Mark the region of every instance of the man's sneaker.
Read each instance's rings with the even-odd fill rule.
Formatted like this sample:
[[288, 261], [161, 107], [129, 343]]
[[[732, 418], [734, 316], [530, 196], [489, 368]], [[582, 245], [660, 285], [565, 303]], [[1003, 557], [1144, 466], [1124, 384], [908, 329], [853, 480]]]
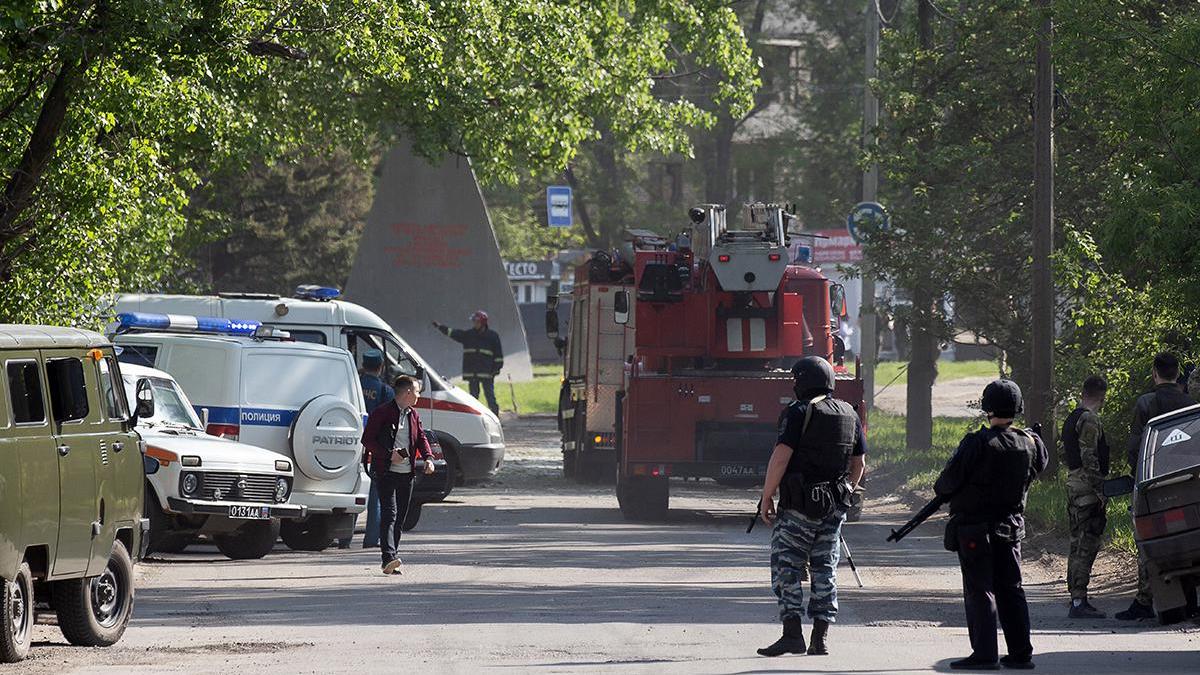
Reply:
[[1070, 607], [1068, 617], [1075, 619], [1101, 619], [1106, 618], [1106, 614], [1093, 606], [1085, 599], [1078, 605], [1073, 602]]
[[995, 659], [985, 659], [973, 655], [950, 663], [949, 667], [954, 670], [999, 670], [999, 665]]
[[397, 558], [382, 565], [382, 570], [384, 575], [401, 574], [400, 569], [402, 564], [401, 560]]
[[1143, 605], [1134, 599], [1128, 609], [1114, 615], [1117, 620], [1131, 620], [1150, 619], [1155, 617], [1153, 607], [1149, 605]]
[[1030, 657], [1019, 658], [1011, 655], [1006, 655], [1000, 659], [1000, 664], [1006, 668], [1011, 669], [1034, 669], [1035, 665]]

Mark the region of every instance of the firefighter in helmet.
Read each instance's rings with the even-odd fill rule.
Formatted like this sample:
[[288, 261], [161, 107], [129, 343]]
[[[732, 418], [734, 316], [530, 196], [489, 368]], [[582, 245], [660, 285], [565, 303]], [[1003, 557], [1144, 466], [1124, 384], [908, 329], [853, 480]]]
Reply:
[[432, 325], [444, 334], [463, 345], [462, 368], [462, 375], [468, 384], [470, 394], [478, 399], [481, 388], [491, 411], [499, 416], [499, 407], [496, 400], [494, 386], [494, 379], [503, 366], [504, 358], [499, 335], [488, 327], [488, 314], [482, 310], [478, 310], [469, 317], [472, 323], [472, 329], [453, 329], [435, 321]]
[[[787, 653], [817, 655], [827, 654], [826, 638], [829, 625], [835, 621], [838, 608], [836, 581], [840, 535], [853, 492], [865, 472], [866, 443], [859, 418], [850, 403], [834, 398], [835, 373], [827, 360], [813, 356], [799, 360], [792, 369], [796, 398], [781, 415], [780, 435], [770, 458], [760, 505], [760, 518], [774, 527], [771, 546], [772, 589], [778, 599], [783, 629], [782, 638], [757, 652], [764, 656], [779, 656]], [[810, 643], [806, 644], [801, 624], [806, 610], [813, 623]], [[811, 571], [811, 593], [805, 608], [804, 585]], [[773, 499], [777, 489], [780, 495], [778, 509]]]

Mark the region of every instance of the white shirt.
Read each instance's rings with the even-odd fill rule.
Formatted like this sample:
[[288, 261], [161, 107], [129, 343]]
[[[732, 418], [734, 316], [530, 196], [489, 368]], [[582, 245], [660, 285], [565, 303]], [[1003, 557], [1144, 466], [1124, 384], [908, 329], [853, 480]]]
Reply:
[[[406, 451], [411, 454], [412, 450], [407, 447], [410, 438], [408, 418], [409, 408], [405, 408], [401, 410], [396, 433], [394, 445], [394, 450]], [[403, 474], [407, 474], [412, 472], [412, 463], [408, 458], [401, 461], [392, 461], [388, 471]]]

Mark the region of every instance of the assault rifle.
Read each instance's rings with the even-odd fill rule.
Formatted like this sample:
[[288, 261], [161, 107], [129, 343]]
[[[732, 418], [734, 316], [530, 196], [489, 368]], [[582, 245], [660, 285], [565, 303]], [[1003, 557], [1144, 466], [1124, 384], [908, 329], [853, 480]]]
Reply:
[[937, 512], [948, 500], [942, 497], [935, 497], [914, 515], [911, 519], [898, 529], [893, 529], [887, 539], [888, 542], [898, 542], [915, 529], [927, 519]]

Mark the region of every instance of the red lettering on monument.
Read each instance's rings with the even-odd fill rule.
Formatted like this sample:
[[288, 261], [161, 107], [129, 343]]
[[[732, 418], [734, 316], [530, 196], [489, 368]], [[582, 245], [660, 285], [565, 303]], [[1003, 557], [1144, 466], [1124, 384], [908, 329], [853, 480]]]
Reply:
[[463, 224], [432, 224], [398, 223], [390, 227], [397, 240], [396, 245], [386, 247], [386, 251], [392, 258], [394, 267], [439, 268], [461, 268], [472, 254], [472, 250], [465, 240], [470, 226]]

